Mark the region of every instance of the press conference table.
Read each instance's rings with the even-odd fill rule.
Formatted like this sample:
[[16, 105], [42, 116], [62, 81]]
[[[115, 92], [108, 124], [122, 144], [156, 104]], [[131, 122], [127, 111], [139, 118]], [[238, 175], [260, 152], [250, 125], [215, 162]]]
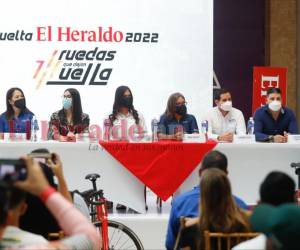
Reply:
[[[49, 141], [43, 142], [0, 142], [0, 158], [12, 158], [24, 155], [35, 149], [42, 148], [46, 148], [53, 152], [59, 153], [64, 164], [64, 171], [70, 190], [76, 190], [83, 191], [91, 188], [91, 183], [84, 179], [85, 175], [93, 172], [101, 174], [100, 182], [98, 180], [98, 186], [104, 189], [105, 196], [110, 200], [118, 203], [125, 204], [139, 212], [145, 212], [144, 191], [145, 184], [136, 177], [117, 159], [118, 155], [113, 156], [107, 147], [109, 143], [102, 146], [96, 142], [92, 143], [88, 142], [64, 143]], [[276, 170], [282, 171], [288, 174], [297, 181], [294, 171], [290, 166], [290, 162], [300, 162], [300, 144], [266, 144], [258, 143], [248, 144], [220, 143], [219, 144], [203, 145], [193, 145], [197, 148], [184, 144], [184, 148], [195, 155], [196, 150], [204, 147], [207, 152], [214, 148], [226, 154], [229, 162], [229, 177], [231, 181], [234, 194], [244, 199], [247, 204], [255, 204], [258, 199], [259, 186], [264, 177], [271, 171]], [[194, 166], [190, 166], [189, 172], [193, 171], [188, 177], [182, 176], [185, 180], [177, 190], [175, 195], [191, 188], [199, 183], [198, 172], [199, 163]], [[158, 188], [162, 185], [168, 188], [170, 180], [160, 180], [158, 175], [151, 179], [159, 178]], [[149, 147], [160, 147], [160, 154], [166, 156], [162, 146], [148, 143]], [[188, 154], [184, 154], [180, 157], [188, 158]], [[164, 197], [166, 198], [173, 189], [165, 191], [169, 194]], [[177, 147], [181, 148], [180, 143], [176, 143]], [[138, 145], [138, 143], [130, 144], [130, 146]], [[140, 148], [136, 155], [141, 154]], [[172, 170], [172, 165], [166, 167]], [[154, 166], [148, 166], [147, 171]], [[195, 159], [194, 163], [202, 157]], [[189, 163], [189, 158], [184, 160]], [[157, 192], [154, 185], [153, 190]]]

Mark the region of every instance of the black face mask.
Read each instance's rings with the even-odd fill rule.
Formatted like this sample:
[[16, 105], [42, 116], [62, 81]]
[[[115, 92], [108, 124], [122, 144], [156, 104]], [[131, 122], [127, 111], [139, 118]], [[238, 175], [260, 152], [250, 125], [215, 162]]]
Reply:
[[183, 116], [187, 114], [187, 109], [186, 105], [179, 105], [181, 106], [176, 106], [175, 111], [177, 114]]
[[26, 103], [25, 98], [21, 98], [23, 99], [19, 99], [14, 102], [14, 104], [15, 106], [23, 111], [26, 109]]
[[121, 98], [120, 103], [121, 107], [125, 107], [128, 108], [132, 107], [133, 100], [132, 96], [124, 96], [122, 97]]

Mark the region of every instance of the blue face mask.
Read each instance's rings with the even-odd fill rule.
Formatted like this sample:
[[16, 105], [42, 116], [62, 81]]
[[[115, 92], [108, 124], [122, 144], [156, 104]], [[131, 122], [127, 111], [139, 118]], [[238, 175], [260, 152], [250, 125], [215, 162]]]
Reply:
[[66, 109], [70, 109], [72, 106], [72, 98], [63, 98], [62, 105], [63, 103], [63, 108]]

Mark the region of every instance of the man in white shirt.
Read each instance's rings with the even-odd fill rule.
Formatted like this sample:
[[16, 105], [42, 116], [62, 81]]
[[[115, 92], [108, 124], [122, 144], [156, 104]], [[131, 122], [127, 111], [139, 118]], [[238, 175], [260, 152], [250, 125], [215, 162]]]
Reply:
[[[47, 243], [47, 240], [40, 235], [35, 234], [19, 229], [19, 219], [21, 215], [25, 213], [27, 206], [25, 202], [25, 192], [14, 187], [9, 194], [9, 204], [7, 208], [7, 223], [6, 221], [7, 226], [2, 237], [1, 242], [1, 247], [8, 248], [21, 248], [24, 246], [31, 244], [40, 244]], [[0, 191], [3, 195], [8, 192], [4, 187], [0, 187]]]
[[231, 142], [233, 141], [233, 134], [246, 134], [246, 127], [244, 118], [243, 113], [239, 110], [232, 107], [232, 99], [231, 95], [229, 91], [225, 89], [221, 89], [216, 92], [214, 99], [216, 106], [209, 111], [205, 117], [208, 123], [208, 136], [213, 139], [217, 139], [218, 141]]

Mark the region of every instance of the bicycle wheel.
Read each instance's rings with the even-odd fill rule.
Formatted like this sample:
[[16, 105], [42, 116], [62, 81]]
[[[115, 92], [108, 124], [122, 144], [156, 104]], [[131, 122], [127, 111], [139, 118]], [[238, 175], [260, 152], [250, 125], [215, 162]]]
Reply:
[[[142, 244], [140, 240], [136, 234], [128, 227], [121, 223], [114, 221], [108, 220], [108, 227], [109, 249], [112, 250], [142, 250], [144, 249]], [[102, 224], [102, 222], [95, 222], [94, 224], [97, 228], [101, 228]]]

